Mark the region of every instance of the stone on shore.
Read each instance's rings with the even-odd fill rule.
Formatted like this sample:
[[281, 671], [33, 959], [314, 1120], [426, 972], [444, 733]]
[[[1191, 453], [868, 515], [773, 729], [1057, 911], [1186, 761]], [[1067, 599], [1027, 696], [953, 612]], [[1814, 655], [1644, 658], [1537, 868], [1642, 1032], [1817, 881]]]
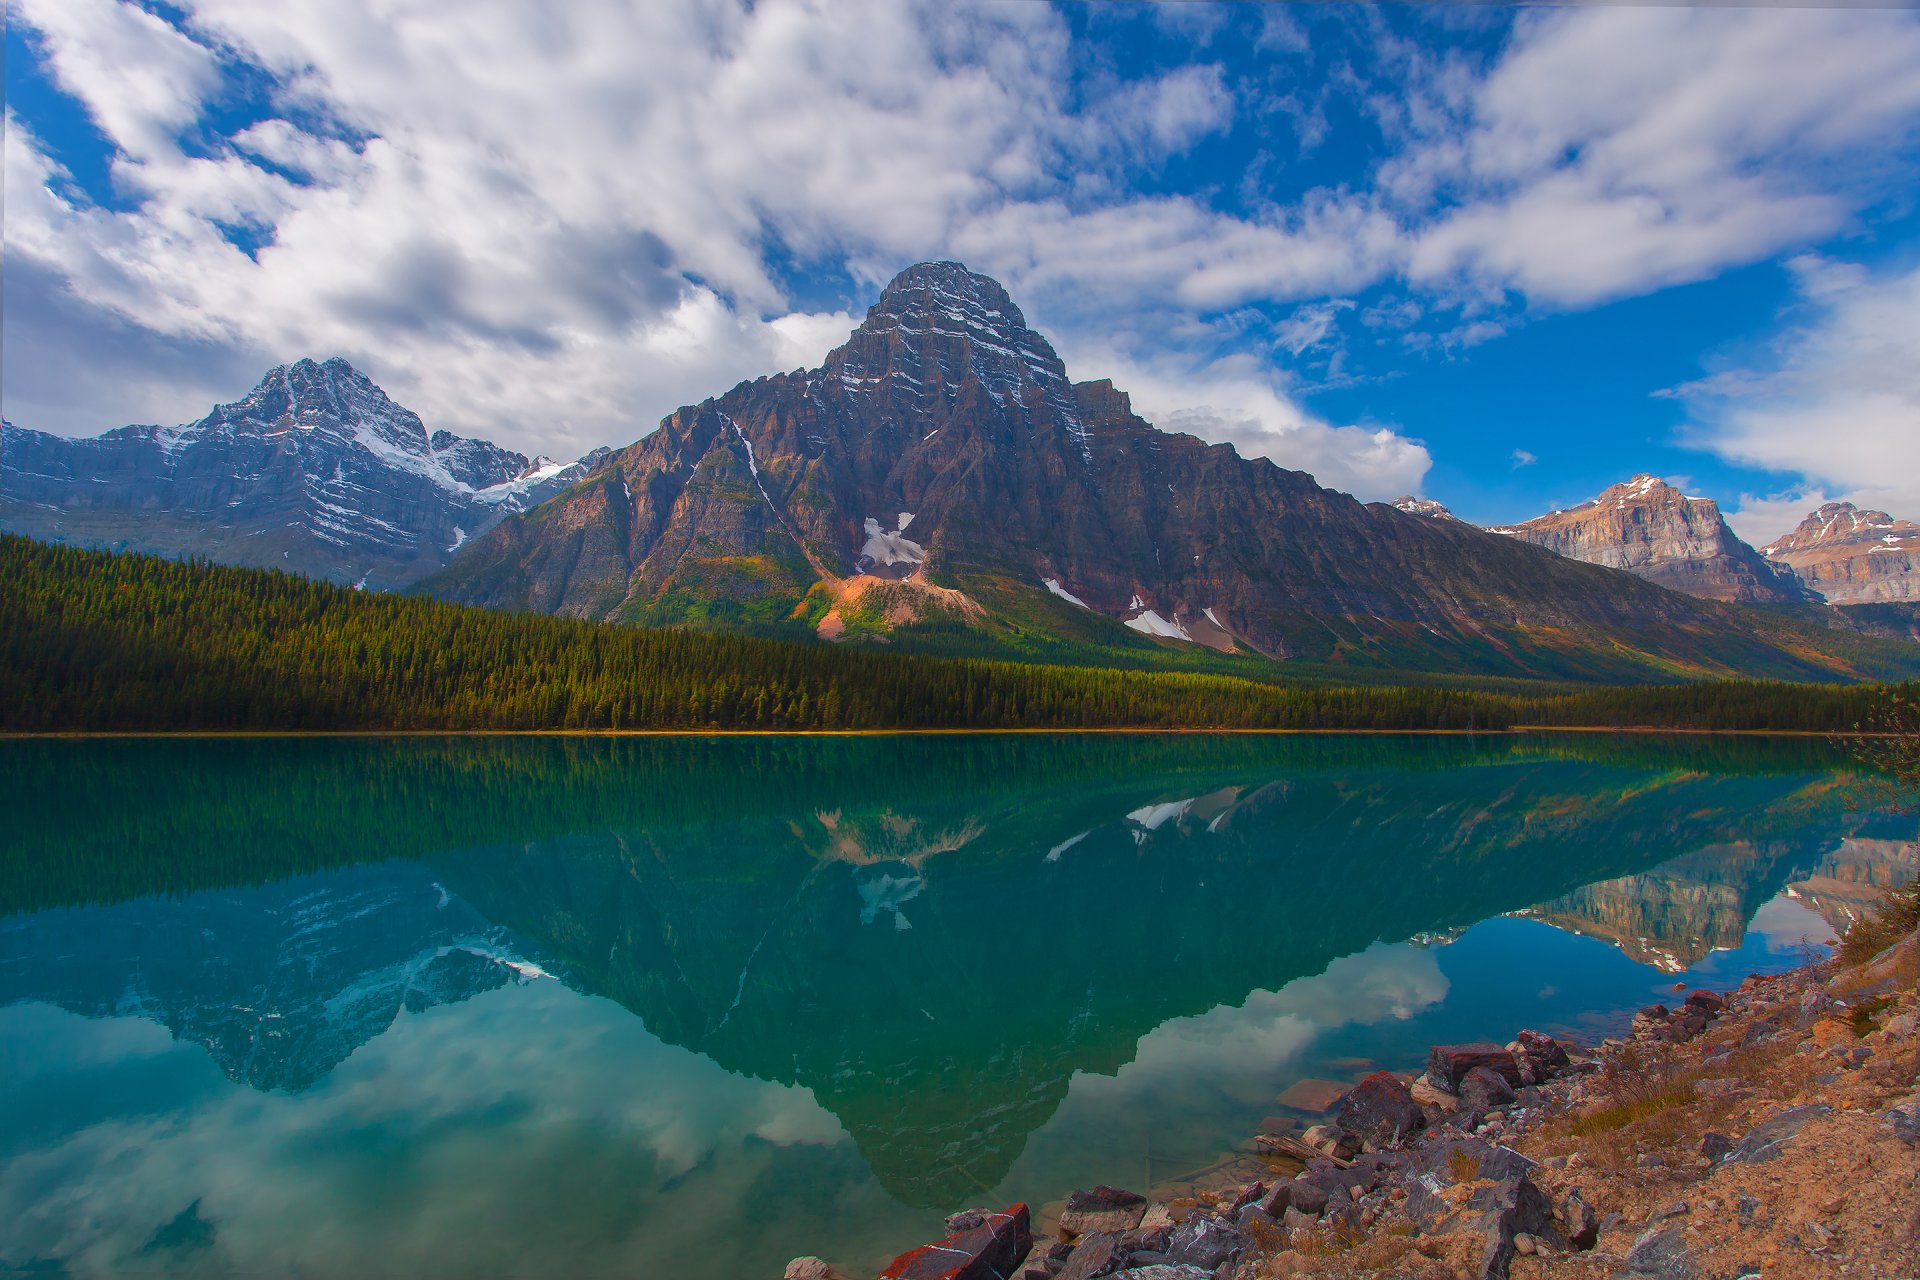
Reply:
[[1571, 1060], [1564, 1047], [1552, 1037], [1536, 1030], [1523, 1030], [1505, 1047], [1520, 1069], [1523, 1084], [1539, 1084], [1570, 1068]]
[[833, 1280], [833, 1272], [831, 1266], [819, 1257], [803, 1256], [792, 1260], [786, 1265], [782, 1280]]
[[1425, 1113], [1414, 1099], [1409, 1086], [1391, 1073], [1383, 1070], [1366, 1077], [1342, 1098], [1335, 1113], [1336, 1123], [1375, 1149], [1395, 1147], [1427, 1124]]
[[1315, 1151], [1338, 1160], [1349, 1160], [1360, 1153], [1362, 1143], [1358, 1137], [1338, 1125], [1324, 1124], [1311, 1127], [1302, 1135], [1302, 1142]]
[[1147, 1198], [1134, 1192], [1105, 1185], [1074, 1191], [1060, 1217], [1060, 1227], [1063, 1232], [1075, 1236], [1097, 1232], [1121, 1233], [1139, 1226], [1147, 1210]]
[[1055, 1280], [1095, 1280], [1127, 1266], [1130, 1252], [1119, 1233], [1096, 1231], [1086, 1236], [1075, 1245], [1064, 1266], [1055, 1276]]
[[1431, 1047], [1426, 1073], [1431, 1083], [1457, 1095], [1463, 1078], [1476, 1067], [1483, 1067], [1501, 1074], [1514, 1088], [1522, 1084], [1519, 1068], [1512, 1055], [1502, 1046], [1490, 1043], [1473, 1043]]
[[1003, 1280], [1028, 1254], [1032, 1246], [1030, 1211], [1022, 1202], [990, 1216], [984, 1224], [900, 1255], [881, 1272], [877, 1280]]
[[1169, 1261], [1188, 1264], [1209, 1271], [1217, 1271], [1245, 1250], [1249, 1242], [1236, 1226], [1221, 1219], [1209, 1216], [1195, 1216], [1176, 1230], [1166, 1250]]
[[1462, 1107], [1476, 1117], [1482, 1116], [1489, 1111], [1505, 1107], [1514, 1102], [1516, 1095], [1507, 1078], [1500, 1073], [1483, 1066], [1476, 1066], [1467, 1073], [1459, 1084], [1459, 1095]]

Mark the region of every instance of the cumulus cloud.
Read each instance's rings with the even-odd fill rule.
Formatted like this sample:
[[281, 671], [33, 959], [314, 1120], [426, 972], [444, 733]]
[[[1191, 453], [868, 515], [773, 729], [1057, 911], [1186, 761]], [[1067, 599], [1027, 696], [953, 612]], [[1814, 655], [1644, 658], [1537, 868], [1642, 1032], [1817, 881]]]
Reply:
[[1531, 452], [1523, 449], [1513, 449], [1511, 456], [1511, 465], [1514, 470], [1533, 465], [1538, 461], [1537, 456]]
[[1883, 188], [1891, 158], [1913, 142], [1920, 127], [1920, 26], [1910, 13], [1806, 9], [1781, 10], [1596, 7], [1522, 15], [1504, 55], [1482, 81], [1434, 114], [1430, 135], [1389, 166], [1382, 185], [1408, 194], [1449, 196], [1453, 207], [1419, 228], [1408, 264], [1410, 278], [1435, 284], [1460, 279], [1556, 305], [1580, 306], [1710, 275], [1832, 232]]
[[1321, 484], [1372, 502], [1418, 491], [1433, 459], [1424, 444], [1390, 429], [1331, 424], [1304, 411], [1257, 358], [1242, 354], [1204, 359], [1178, 355], [1132, 356], [1098, 346], [1069, 352], [1069, 365], [1086, 377], [1108, 377], [1130, 393], [1135, 412], [1162, 430], [1187, 433], [1208, 441], [1230, 443], [1245, 457], [1265, 457], [1285, 468], [1309, 472]]
[[[1875, 195], [1920, 117], [1920, 23], [1908, 12], [1602, 9], [1524, 15], [1487, 62], [1423, 52], [1369, 16], [1348, 24], [1361, 48], [1310, 109], [1325, 128], [1329, 93], [1375, 102], [1388, 152], [1359, 158], [1337, 184], [1312, 185], [1257, 144], [1238, 204], [1162, 176], [1209, 138], [1260, 131], [1299, 89], [1284, 73], [1263, 88], [1238, 79], [1217, 35], [1189, 63], [1120, 79], [1088, 62], [1059, 14], [1041, 5], [587, 0], [559, 7], [476, 0], [452, 23], [432, 0], [190, 0], [155, 10], [123, 0], [9, 0], [39, 62], [112, 144], [112, 199], [89, 199], [21, 122], [8, 115], [5, 246], [9, 336], [57, 313], [70, 354], [42, 361], [52, 341], [7, 341], [3, 384], [9, 417], [66, 432], [196, 416], [211, 398], [237, 396], [265, 364], [305, 355], [346, 355], [434, 425], [558, 455], [637, 438], [670, 409], [749, 377], [813, 362], [852, 325], [848, 309], [909, 261], [954, 256], [997, 276], [1064, 347], [1112, 341], [1162, 382], [1136, 388], [1169, 419], [1367, 495], [1414, 490], [1428, 456], [1401, 433], [1318, 423], [1296, 405], [1271, 361], [1197, 362], [1185, 330], [1219, 332], [1237, 307], [1281, 313], [1272, 353], [1338, 352], [1341, 298], [1384, 285], [1359, 322], [1406, 317], [1405, 343], [1450, 351], [1501, 332], [1506, 295], [1568, 307], [1706, 275], [1832, 230]], [[1317, 50], [1290, 18], [1260, 17], [1260, 57], [1304, 66]], [[219, 125], [251, 93], [253, 117]], [[1222, 13], [1181, 13], [1214, 33]]]
[[1728, 520], [1744, 536], [1766, 542], [1795, 526], [1806, 512], [1826, 500], [1845, 500], [1920, 519], [1920, 267], [1875, 277], [1857, 266], [1809, 256], [1793, 261], [1801, 300], [1793, 318], [1757, 357], [1721, 369], [1676, 391], [1689, 412], [1688, 442], [1733, 461], [1800, 478], [1779, 493], [1743, 496]]

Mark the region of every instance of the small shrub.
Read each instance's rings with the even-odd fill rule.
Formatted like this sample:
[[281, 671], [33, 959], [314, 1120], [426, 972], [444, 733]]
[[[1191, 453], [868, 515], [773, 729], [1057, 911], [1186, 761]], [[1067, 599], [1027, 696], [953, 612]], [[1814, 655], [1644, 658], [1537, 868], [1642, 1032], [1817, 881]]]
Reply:
[[1846, 968], [1863, 964], [1920, 927], [1920, 878], [1885, 893], [1881, 906], [1849, 928], [1839, 950], [1840, 960]]
[[1481, 1167], [1481, 1160], [1476, 1156], [1457, 1147], [1449, 1153], [1448, 1164], [1450, 1175], [1455, 1183], [1469, 1182], [1476, 1179]]

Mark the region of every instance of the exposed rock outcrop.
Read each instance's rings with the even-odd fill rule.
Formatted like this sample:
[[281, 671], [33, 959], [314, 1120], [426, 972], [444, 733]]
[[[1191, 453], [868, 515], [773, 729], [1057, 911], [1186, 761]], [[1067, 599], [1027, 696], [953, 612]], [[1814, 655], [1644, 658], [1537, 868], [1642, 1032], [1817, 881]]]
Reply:
[[1788, 567], [1805, 586], [1835, 605], [1920, 601], [1920, 524], [1894, 518], [1884, 511], [1860, 509], [1845, 501], [1823, 504], [1792, 531], [1761, 549], [1770, 562]]
[[1627, 571], [1652, 582], [1702, 598], [1741, 603], [1781, 604], [1806, 603], [1813, 598], [1789, 572], [1772, 564], [1732, 533], [1713, 500], [1688, 497], [1658, 477], [1644, 474], [1610, 487], [1585, 504], [1492, 531], [1548, 548], [1566, 557]]

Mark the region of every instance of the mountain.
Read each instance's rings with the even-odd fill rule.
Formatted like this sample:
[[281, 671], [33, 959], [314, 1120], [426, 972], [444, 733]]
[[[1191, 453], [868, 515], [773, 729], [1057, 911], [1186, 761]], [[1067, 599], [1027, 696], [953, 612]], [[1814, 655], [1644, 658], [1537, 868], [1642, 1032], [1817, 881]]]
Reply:
[[1789, 568], [1808, 588], [1824, 597], [1829, 603], [1843, 605], [1920, 601], [1920, 524], [1895, 519], [1883, 511], [1858, 509], [1853, 503], [1837, 502], [1824, 504], [1792, 531], [1761, 549], [1770, 562]]
[[1321, 488], [1308, 475], [1148, 425], [1109, 381], [1071, 383], [1058, 356], [997, 283], [952, 262], [905, 269], [821, 367], [762, 378], [676, 412], [573, 489], [475, 539], [420, 589], [459, 602], [621, 621], [809, 631], [827, 638], [872, 637], [961, 651], [1066, 657], [1213, 650], [1351, 667], [1613, 678], [1733, 671], [1816, 677], [1854, 670], [1824, 641], [1777, 631], [1795, 624], [1736, 613], [1451, 521], [1422, 518]]
[[508, 514], [536, 504], [584, 475], [593, 458], [565, 466], [438, 430], [429, 434], [421, 421], [344, 360], [277, 365], [242, 401], [217, 406], [201, 420], [179, 427], [128, 426], [79, 440], [0, 424], [0, 529], [56, 541], [208, 558], [221, 563], [285, 568], [313, 576], [381, 588], [401, 586], [444, 564], [453, 550]]
[[1421, 498], [1411, 495], [1404, 495], [1392, 500], [1390, 505], [1396, 509], [1408, 514], [1442, 520], [1459, 520], [1449, 508], [1436, 500]]
[[1813, 599], [1790, 573], [1774, 566], [1731, 532], [1713, 500], [1688, 497], [1658, 477], [1643, 473], [1570, 510], [1552, 512], [1523, 523], [1491, 530], [1550, 549], [1569, 558], [1627, 571], [1652, 582], [1705, 599], [1753, 604], [1799, 604]]

